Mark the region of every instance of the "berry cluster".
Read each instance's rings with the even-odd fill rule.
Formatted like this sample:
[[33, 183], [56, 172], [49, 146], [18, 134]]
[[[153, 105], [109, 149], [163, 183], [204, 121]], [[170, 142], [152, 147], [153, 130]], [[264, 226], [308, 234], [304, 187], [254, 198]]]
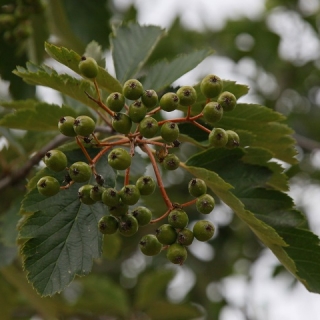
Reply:
[[[124, 83], [122, 92], [112, 92], [104, 102], [101, 98], [96, 78], [99, 72], [99, 68], [95, 60], [89, 57], [83, 57], [79, 64], [79, 69], [83, 77], [94, 83], [97, 93], [97, 98], [85, 94], [100, 107], [99, 116], [117, 134], [99, 139], [99, 133], [95, 132], [95, 121], [87, 116], [72, 117], [68, 116], [62, 117], [58, 123], [60, 132], [69, 137], [74, 137], [88, 162], [78, 161], [67, 167], [67, 156], [59, 150], [52, 150], [46, 153], [44, 160], [47, 167], [56, 172], [67, 170], [63, 186], [57, 179], [48, 175], [39, 180], [37, 186], [40, 193], [46, 196], [56, 195], [61, 189], [68, 189], [73, 183], [82, 183], [78, 191], [79, 200], [87, 206], [99, 201], [106, 205], [109, 213], [102, 217], [97, 227], [104, 234], [112, 234], [117, 232], [126, 237], [134, 235], [140, 227], [167, 219], [164, 224], [160, 225], [153, 234], [144, 235], [138, 245], [143, 253], [151, 257], [166, 249], [168, 260], [175, 264], [183, 264], [187, 257], [187, 247], [195, 240], [206, 241], [212, 238], [215, 228], [211, 221], [201, 220], [196, 222], [192, 230], [188, 229], [189, 218], [184, 208], [188, 206], [195, 205], [197, 211], [202, 214], [210, 214], [215, 207], [215, 199], [207, 193], [207, 185], [202, 179], [194, 178], [188, 184], [189, 194], [195, 199], [178, 205], [171, 201], [163, 184], [159, 168], [161, 166], [167, 170], [174, 170], [184, 165], [176, 154], [171, 152], [172, 148], [179, 148], [179, 123], [188, 122], [206, 132], [210, 146], [232, 148], [239, 146], [239, 137], [236, 132], [216, 127], [209, 129], [198, 121], [202, 121], [214, 127], [224, 113], [233, 110], [238, 102], [231, 92], [223, 91], [223, 81], [215, 75], [208, 75], [200, 82], [200, 90], [206, 99], [206, 104], [198, 115], [191, 115], [192, 106], [197, 102], [197, 90], [191, 86], [182, 86], [175, 92], [167, 92], [159, 98], [157, 92], [151, 89], [145, 90], [139, 80], [131, 79]], [[139, 148], [149, 156], [156, 178], [144, 175], [133, 182], [129, 172], [136, 148]], [[96, 170], [95, 165], [104, 154], [108, 155], [108, 165], [115, 170], [124, 171], [124, 182], [122, 187], [117, 189], [105, 184], [105, 180]], [[153, 194], [157, 186], [168, 209], [163, 215], [153, 219], [151, 210], [144, 206], [130, 207], [137, 204], [141, 197]], [[155, 116], [160, 110], [167, 112], [187, 107], [186, 116], [181, 118], [157, 120]], [[88, 144], [100, 149], [95, 157], [91, 158], [86, 148]], [[94, 176], [95, 184], [83, 184], [88, 182]]]

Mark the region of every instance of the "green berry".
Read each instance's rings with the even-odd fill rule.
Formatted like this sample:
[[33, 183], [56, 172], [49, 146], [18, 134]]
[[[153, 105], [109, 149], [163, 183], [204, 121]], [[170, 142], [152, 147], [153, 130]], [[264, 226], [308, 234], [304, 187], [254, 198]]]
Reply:
[[76, 118], [74, 122], [74, 130], [77, 134], [78, 135], [86, 137], [88, 136], [94, 131], [95, 127], [95, 123], [93, 119], [87, 116], [80, 116]]
[[125, 99], [123, 95], [121, 93], [117, 92], [113, 92], [108, 96], [106, 100], [106, 104], [108, 108], [115, 112], [120, 112], [123, 108], [125, 104]]
[[231, 149], [232, 148], [238, 147], [240, 145], [240, 141], [239, 137], [237, 133], [231, 130], [226, 130], [227, 136], [228, 136], [228, 140], [226, 146], [226, 147]]
[[140, 192], [140, 195], [150, 195], [154, 192], [156, 187], [156, 183], [154, 179], [152, 177], [148, 176], [142, 176], [136, 181], [136, 185]]
[[218, 103], [223, 107], [224, 111], [231, 111], [236, 107], [237, 101], [236, 97], [232, 93], [225, 91], [220, 94], [217, 100]]
[[161, 97], [159, 104], [162, 110], [169, 112], [176, 110], [178, 108], [180, 100], [176, 93], [170, 92], [168, 92]]
[[189, 229], [185, 228], [181, 230], [180, 230], [177, 237], [177, 242], [181, 244], [182, 245], [187, 246], [191, 245], [194, 239], [194, 235], [192, 231]]
[[133, 122], [138, 123], [145, 118], [146, 112], [147, 114], [147, 109], [145, 105], [139, 100], [135, 101], [129, 106], [128, 115]]
[[180, 163], [180, 159], [174, 154], [168, 154], [163, 160], [163, 165], [166, 170], [175, 170], [179, 167]]
[[95, 203], [95, 199], [94, 201], [90, 196], [90, 192], [93, 186], [88, 184], [86, 185], [84, 185], [79, 188], [78, 193], [79, 200], [83, 203], [87, 205], [91, 205]]
[[165, 142], [170, 143], [178, 139], [179, 135], [179, 128], [177, 123], [171, 122], [165, 122], [161, 127], [160, 133], [162, 138]]
[[94, 187], [93, 185], [90, 191], [90, 197], [95, 201], [101, 201], [102, 199], [102, 195], [105, 190], [105, 188], [99, 185], [95, 185]]
[[128, 237], [133, 236], [138, 230], [138, 223], [135, 217], [131, 215], [126, 215], [121, 217], [121, 221], [119, 223], [119, 231], [121, 235]]
[[99, 231], [103, 234], [111, 234], [115, 233], [118, 229], [118, 225], [119, 225], [118, 219], [113, 216], [109, 215], [105, 216], [104, 216], [99, 220], [98, 225]]
[[189, 221], [189, 218], [187, 214], [184, 210], [180, 209], [173, 209], [168, 216], [168, 223], [173, 227], [177, 229], [182, 229], [186, 227]]
[[201, 179], [197, 178], [193, 178], [189, 183], [188, 186], [188, 190], [191, 196], [192, 195], [194, 197], [198, 197], [206, 193], [207, 191], [207, 187], [205, 182]]
[[120, 200], [118, 204], [114, 206], [110, 206], [109, 209], [109, 213], [113, 215], [114, 216], [120, 217], [126, 215], [128, 211], [129, 206], [121, 201]]
[[214, 75], [208, 75], [201, 81], [200, 85], [200, 89], [203, 94], [208, 98], [213, 98], [218, 96], [221, 92], [223, 88], [223, 82], [218, 76]]
[[99, 69], [98, 65], [95, 59], [94, 59], [90, 57], [82, 57], [80, 62], [79, 65], [79, 69], [81, 73], [83, 76], [91, 79], [97, 77]]
[[208, 138], [209, 142], [210, 145], [216, 147], [225, 147], [228, 141], [228, 136], [225, 130], [221, 128], [214, 128], [210, 133]]
[[206, 104], [202, 112], [203, 113], [203, 117], [206, 122], [210, 124], [214, 124], [220, 120], [222, 120], [221, 119], [223, 115], [223, 109], [219, 103], [217, 102], [210, 102]]
[[155, 136], [157, 134], [158, 130], [158, 121], [151, 117], [145, 117], [140, 123], [140, 132], [143, 137], [147, 138], [151, 138]]
[[140, 194], [139, 189], [135, 186], [137, 185], [126, 185], [119, 191], [119, 195], [123, 203], [129, 205], [133, 205], [137, 203], [140, 198]]
[[153, 90], [145, 90], [142, 95], [141, 98], [142, 103], [149, 109], [154, 108], [158, 103], [158, 97], [157, 93]]
[[117, 170], [124, 170], [128, 168], [131, 164], [131, 157], [129, 153], [125, 149], [121, 148], [115, 148], [109, 153], [108, 158], [108, 162], [111, 167]]
[[69, 168], [69, 174], [72, 180], [76, 182], [85, 182], [89, 180], [91, 176], [92, 172], [90, 167], [87, 163], [83, 162], [80, 161], [80, 162], [73, 163]]
[[174, 227], [173, 227], [169, 224], [162, 224], [156, 231], [156, 236], [159, 242], [165, 245], [170, 245], [174, 243], [176, 241], [177, 237], [177, 233]]
[[182, 265], [185, 261], [187, 258], [187, 252], [186, 247], [178, 243], [175, 243], [171, 245], [170, 246], [167, 251], [167, 255], [166, 255], [168, 260], [173, 263], [176, 264]]
[[198, 212], [203, 214], [207, 214], [211, 213], [215, 206], [215, 201], [213, 197], [211, 195], [207, 194], [204, 194], [197, 198], [196, 203], [196, 207]]
[[139, 226], [143, 226], [148, 225], [152, 218], [152, 212], [147, 208], [143, 206], [139, 206], [132, 211], [131, 214], [137, 219]]
[[150, 234], [146, 234], [148, 235], [143, 236], [139, 243], [139, 246], [142, 253], [148, 256], [154, 256], [161, 252], [161, 248], [162, 250], [162, 245], [158, 240], [155, 235]]
[[193, 228], [193, 233], [195, 238], [200, 241], [207, 241], [211, 239], [213, 237], [215, 229], [214, 225], [209, 221], [201, 220], [199, 221], [197, 221]]
[[56, 149], [55, 150], [51, 150], [46, 153], [44, 158], [44, 162], [48, 168], [56, 172], [59, 172], [63, 170], [67, 167], [67, 158], [65, 154], [61, 151]]
[[37, 188], [40, 194], [41, 194], [48, 197], [56, 195], [60, 190], [60, 184], [56, 178], [49, 176], [45, 176], [40, 179], [37, 184]]
[[135, 100], [139, 99], [142, 95], [144, 90], [142, 85], [138, 80], [134, 79], [130, 79], [124, 83], [123, 90], [123, 94], [127, 99], [131, 100]]
[[75, 118], [70, 116], [64, 116], [59, 119], [58, 126], [60, 132], [64, 135], [70, 137], [75, 137], [77, 134], [74, 130], [73, 124], [74, 125]]
[[116, 189], [114, 188], [109, 187], [104, 190], [102, 194], [102, 198], [101, 199], [104, 204], [108, 206], [117, 206], [120, 202], [120, 196]]
[[196, 102], [197, 98], [197, 94], [195, 89], [191, 86], [183, 86], [179, 88], [177, 92], [177, 96], [179, 97], [180, 103], [183, 106], [190, 106]]
[[120, 113], [118, 113], [115, 114], [112, 120], [112, 126], [114, 130], [118, 132], [123, 134], [127, 134], [130, 132], [132, 125], [132, 121], [130, 117], [127, 114], [118, 112]]

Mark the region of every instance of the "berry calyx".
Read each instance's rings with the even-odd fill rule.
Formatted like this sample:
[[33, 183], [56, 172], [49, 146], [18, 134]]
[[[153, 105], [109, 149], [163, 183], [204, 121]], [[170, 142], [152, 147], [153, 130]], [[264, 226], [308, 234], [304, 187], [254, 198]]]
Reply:
[[140, 198], [140, 194], [139, 190], [136, 185], [126, 185], [119, 191], [119, 195], [123, 203], [129, 205], [133, 205], [137, 203]]
[[113, 216], [109, 215], [105, 216], [104, 216], [99, 220], [98, 225], [99, 231], [103, 234], [113, 234], [118, 230], [118, 226], [119, 224], [118, 219]]
[[125, 149], [121, 148], [115, 148], [109, 153], [108, 158], [108, 164], [113, 168], [117, 170], [124, 170], [128, 168], [131, 164], [131, 157], [129, 153]]
[[142, 85], [138, 80], [134, 79], [130, 79], [125, 82], [123, 88], [123, 94], [127, 99], [131, 100], [135, 100], [139, 99], [142, 95], [144, 90]]
[[120, 196], [116, 189], [114, 188], [107, 188], [103, 191], [101, 199], [104, 204], [111, 207], [113, 206], [117, 206], [120, 202]]
[[185, 261], [187, 258], [187, 252], [186, 247], [178, 243], [175, 243], [171, 245], [170, 246], [167, 251], [167, 255], [166, 255], [168, 260], [173, 263], [176, 264], [182, 265]]
[[90, 195], [91, 190], [93, 186], [88, 184], [86, 185], [84, 185], [79, 188], [78, 193], [79, 200], [83, 203], [87, 205], [91, 205], [95, 203], [95, 200], [92, 199]]
[[203, 113], [203, 117], [206, 122], [210, 124], [214, 124], [220, 120], [222, 120], [221, 119], [223, 115], [223, 109], [221, 105], [217, 102], [213, 101], [206, 104], [202, 112]]
[[175, 110], [178, 108], [180, 100], [177, 94], [172, 92], [167, 92], [169, 93], [165, 93], [161, 98], [159, 102], [161, 109], [167, 112], [170, 112]]
[[228, 141], [228, 137], [227, 133], [224, 129], [220, 128], [214, 128], [210, 133], [208, 139], [210, 145], [216, 147], [225, 147]]
[[187, 246], [191, 245], [194, 239], [194, 235], [192, 231], [189, 229], [185, 228], [181, 230], [180, 230], [177, 237], [177, 242], [181, 244], [182, 245]]
[[142, 103], [149, 109], [154, 108], [158, 103], [158, 96], [156, 92], [154, 90], [150, 89], [149, 90], [145, 90], [142, 95], [141, 98]]
[[142, 176], [136, 181], [136, 185], [139, 190], [141, 195], [150, 195], [154, 192], [156, 187], [156, 183], [152, 177], [148, 176]]
[[73, 163], [69, 168], [69, 174], [71, 178], [74, 182], [85, 182], [89, 180], [91, 176], [92, 172], [90, 167], [87, 163], [83, 162], [80, 161], [80, 162]]
[[60, 190], [60, 184], [56, 178], [49, 176], [45, 176], [40, 179], [37, 184], [37, 188], [40, 194], [41, 194], [48, 197], [56, 195]]
[[182, 229], [186, 227], [189, 221], [188, 215], [187, 214], [184, 210], [180, 209], [173, 209], [168, 216], [168, 223], [173, 227], [177, 229]]
[[200, 89], [203, 94], [208, 98], [213, 98], [218, 96], [221, 92], [223, 88], [223, 83], [221, 79], [218, 76], [214, 75], [206, 75], [208, 76], [204, 77], [200, 84]]
[[132, 125], [132, 121], [130, 117], [127, 114], [118, 112], [120, 113], [118, 113], [115, 114], [112, 120], [112, 126], [114, 130], [118, 132], [123, 134], [127, 134], [130, 132]]
[[209, 221], [203, 220], [199, 220], [201, 221], [197, 221], [193, 228], [193, 232], [194, 236], [197, 240], [202, 241], [202, 242], [210, 240], [213, 236], [215, 231], [215, 228], [213, 224]]
[[59, 119], [58, 126], [59, 131], [64, 135], [70, 137], [75, 137], [77, 134], [74, 130], [73, 124], [74, 125], [75, 118], [70, 116], [64, 116]]
[[87, 116], [80, 116], [75, 119], [73, 127], [74, 127], [74, 130], [77, 134], [78, 135], [86, 137], [88, 136], [94, 131], [95, 127], [95, 123], [93, 119]]
[[147, 208], [143, 206], [140, 206], [136, 208], [130, 213], [137, 219], [139, 226], [143, 226], [148, 225], [152, 218], [152, 212]]
[[67, 158], [65, 154], [61, 151], [56, 149], [55, 150], [51, 150], [46, 153], [44, 158], [44, 162], [48, 168], [56, 172], [59, 172], [63, 170], [67, 167]]
[[125, 99], [123, 95], [121, 93], [117, 92], [113, 92], [108, 96], [106, 100], [106, 104], [108, 108], [115, 112], [120, 112], [124, 106], [125, 104]]
[[124, 215], [126, 216], [122, 216], [120, 221], [119, 224], [119, 232], [124, 236], [129, 237], [135, 234], [138, 230], [138, 223], [135, 217], [131, 215]]
[[188, 190], [191, 196], [192, 195], [194, 197], [198, 197], [206, 193], [207, 189], [206, 183], [201, 179], [198, 178], [194, 178], [189, 182], [188, 186]]
[[177, 233], [174, 227], [173, 227], [169, 224], [162, 224], [156, 231], [156, 236], [159, 242], [165, 245], [170, 245], [174, 243], [176, 241], [177, 237]]
[[240, 139], [237, 133], [231, 130], [226, 130], [227, 136], [228, 136], [228, 140], [226, 146], [228, 148], [233, 149], [231, 148], [239, 147], [240, 143]]
[[224, 111], [231, 111], [236, 107], [237, 101], [235, 95], [227, 91], [223, 91], [219, 96], [217, 100], [218, 103], [222, 106]]
[[165, 122], [161, 127], [160, 133], [162, 138], [165, 142], [170, 143], [178, 139], [179, 135], [179, 128], [177, 123], [171, 122]]
[[147, 112], [147, 108], [146, 107], [140, 100], [138, 100], [134, 102], [129, 106], [128, 115], [133, 122], [138, 123], [144, 118]]
[[180, 101], [180, 105], [185, 106], [190, 106], [196, 102], [197, 98], [197, 94], [195, 89], [191, 86], [183, 86], [179, 88], [177, 92], [177, 96], [178, 96]]
[[214, 208], [215, 204], [215, 200], [214, 199], [211, 195], [207, 194], [204, 194], [197, 198], [196, 203], [196, 207], [198, 212], [203, 214], [207, 214], [211, 213]]
[[169, 154], [163, 159], [162, 163], [165, 169], [168, 170], [175, 170], [179, 167], [180, 163], [180, 159], [174, 154]]
[[90, 57], [82, 57], [80, 62], [79, 63], [79, 69], [81, 73], [84, 77], [89, 78], [91, 79], [96, 77], [98, 74], [99, 68], [97, 63], [96, 60]]
[[139, 244], [140, 249], [142, 253], [148, 256], [154, 256], [160, 253], [161, 249], [162, 249], [162, 245], [158, 240], [155, 235], [150, 234], [146, 234], [148, 235], [143, 236], [140, 241]]
[[140, 133], [143, 137], [147, 138], [151, 138], [155, 136], [157, 134], [158, 130], [158, 124], [157, 120], [152, 117], [145, 117], [140, 123], [139, 128], [140, 126]]

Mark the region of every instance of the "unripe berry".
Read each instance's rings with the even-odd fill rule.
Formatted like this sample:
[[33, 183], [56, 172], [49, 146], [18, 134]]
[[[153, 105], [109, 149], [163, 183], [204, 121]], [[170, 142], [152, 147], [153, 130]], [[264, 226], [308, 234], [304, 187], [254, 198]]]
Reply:
[[220, 94], [217, 100], [218, 103], [223, 107], [224, 111], [231, 111], [236, 107], [237, 101], [236, 97], [232, 93], [225, 91]]
[[56, 178], [49, 176], [45, 176], [40, 179], [37, 184], [37, 188], [40, 194], [41, 194], [48, 197], [56, 195], [60, 190], [60, 184]]
[[152, 218], [152, 212], [147, 208], [143, 206], [140, 206], [136, 208], [132, 212], [131, 214], [137, 219], [139, 226], [143, 226], [148, 225]]
[[46, 153], [44, 158], [44, 162], [48, 168], [56, 172], [59, 172], [63, 170], [67, 167], [67, 158], [65, 154], [61, 151], [56, 149], [55, 150], [51, 150]]
[[146, 138], [151, 138], [155, 136], [157, 134], [158, 130], [158, 121], [151, 117], [146, 117], [141, 121], [139, 126], [141, 135]]
[[123, 203], [124, 202], [120, 201], [119, 202], [117, 205], [109, 207], [109, 213], [113, 215], [113, 216], [120, 217], [126, 215], [128, 211], [128, 205]]
[[90, 167], [87, 163], [83, 162], [80, 161], [80, 162], [73, 163], [69, 168], [69, 174], [72, 180], [76, 182], [85, 182], [89, 180], [91, 176], [92, 172]]
[[207, 214], [211, 213], [214, 208], [215, 204], [215, 201], [213, 197], [208, 194], [204, 194], [197, 198], [196, 203], [196, 207], [198, 212], [203, 214]]
[[136, 185], [139, 190], [141, 195], [150, 195], [154, 192], [156, 187], [156, 183], [152, 177], [148, 176], [142, 176], [136, 181]]
[[131, 100], [135, 100], [139, 99], [142, 95], [144, 90], [142, 85], [138, 80], [134, 79], [130, 79], [124, 83], [123, 90], [123, 94], [127, 99]]
[[171, 245], [170, 246], [167, 251], [167, 255], [166, 255], [168, 260], [173, 263], [176, 264], [182, 265], [185, 261], [187, 258], [187, 252], [186, 247], [178, 243], [175, 243]]
[[121, 93], [117, 92], [113, 92], [108, 96], [106, 100], [106, 104], [108, 108], [115, 112], [120, 112], [124, 106], [125, 104], [125, 99], [123, 95]]
[[210, 102], [206, 104], [202, 112], [203, 113], [203, 117], [206, 122], [210, 124], [214, 124], [220, 120], [222, 120], [221, 119], [223, 115], [223, 109], [219, 103], [217, 102]]
[[145, 90], [142, 95], [141, 98], [142, 103], [149, 109], [154, 108], [158, 103], [158, 97], [157, 93], [153, 90], [152, 89], [150, 90]]
[[117, 206], [120, 202], [120, 196], [116, 189], [114, 188], [107, 188], [103, 191], [102, 195], [102, 199], [101, 197], [103, 203], [108, 206]]
[[162, 246], [162, 245], [158, 240], [155, 235], [150, 234], [146, 234], [148, 235], [143, 236], [139, 243], [139, 246], [142, 253], [148, 256], [152, 256], [156, 255], [161, 252]]
[[80, 116], [76, 118], [74, 122], [74, 130], [77, 134], [78, 135], [86, 137], [88, 136], [94, 131], [95, 127], [95, 123], [93, 119], [87, 116]]
[[196, 102], [197, 98], [197, 94], [195, 89], [191, 86], [183, 86], [179, 88], [177, 92], [177, 96], [178, 96], [180, 101], [180, 105], [185, 106], [190, 106]]
[[145, 105], [139, 100], [138, 100], [134, 102], [129, 106], [128, 115], [133, 122], [138, 123], [145, 118], [146, 112], [147, 114], [147, 109]]
[[213, 237], [215, 229], [214, 225], [209, 221], [201, 220], [199, 221], [197, 221], [193, 228], [194, 237], [198, 240], [201, 241], [207, 241], [211, 239]]
[[225, 147], [228, 141], [228, 136], [225, 130], [221, 128], [214, 128], [210, 133], [208, 138], [209, 142], [210, 145], [216, 147]]
[[165, 245], [169, 245], [174, 243], [176, 241], [177, 237], [177, 233], [174, 227], [173, 227], [169, 224], [162, 224], [156, 231], [156, 236], [159, 242]]
[[59, 119], [58, 126], [60, 132], [64, 135], [70, 137], [75, 137], [77, 134], [74, 130], [73, 124], [74, 125], [75, 118], [70, 116], [64, 116]]
[[130, 132], [132, 125], [132, 121], [130, 117], [127, 114], [118, 112], [120, 113], [118, 113], [115, 114], [112, 120], [112, 126], [114, 130], [118, 132], [123, 134], [127, 134]]
[[173, 209], [168, 216], [168, 223], [173, 227], [177, 229], [182, 229], [186, 227], [189, 221], [188, 215], [187, 214], [184, 210], [180, 209]]
[[87, 205], [91, 205], [95, 203], [95, 199], [94, 201], [90, 196], [90, 192], [93, 186], [88, 184], [89, 185], [84, 185], [79, 188], [78, 193], [79, 200], [83, 203]]
[[114, 216], [108, 215], [106, 216], [104, 216], [99, 220], [98, 225], [99, 231], [103, 234], [111, 234], [115, 233], [118, 229], [119, 222], [118, 221]]
[[182, 245], [187, 246], [191, 245], [194, 239], [194, 235], [192, 231], [186, 228], [180, 230], [177, 237], [177, 242], [181, 244]]
[[82, 57], [80, 62], [79, 65], [79, 69], [81, 73], [84, 77], [91, 78], [91, 79], [96, 77], [98, 74], [99, 68], [97, 63], [96, 60], [90, 57]]
[[90, 197], [95, 201], [101, 201], [102, 199], [102, 195], [105, 190], [105, 188], [99, 185], [95, 185], [94, 187], [93, 185], [90, 191]]
[[192, 195], [194, 197], [198, 197], [206, 193], [207, 189], [206, 183], [201, 179], [198, 178], [194, 178], [189, 182], [188, 186], [188, 190], [191, 196]]
[[171, 122], [165, 122], [161, 127], [160, 134], [161, 132], [161, 136], [165, 142], [170, 143], [174, 141], [178, 138], [179, 134], [179, 128], [177, 123]]
[[119, 195], [123, 203], [129, 205], [133, 205], [137, 203], [140, 198], [140, 194], [139, 189], [135, 186], [137, 185], [126, 185], [119, 191]]
[[179, 167], [180, 163], [180, 159], [174, 154], [168, 154], [163, 160], [163, 165], [166, 170], [175, 170]]
[[117, 170], [124, 170], [128, 168], [131, 164], [131, 157], [129, 153], [125, 149], [121, 148], [115, 148], [109, 153], [108, 158], [108, 162], [111, 167]]
[[214, 75], [208, 75], [201, 81], [200, 85], [200, 89], [203, 94], [208, 98], [213, 98], [219, 95], [221, 92], [223, 88], [223, 83], [221, 79], [218, 76]]
[[228, 140], [226, 146], [226, 147], [231, 149], [232, 148], [238, 147], [240, 144], [240, 139], [237, 133], [231, 130], [226, 130], [227, 136], [228, 136]]
[[161, 97], [159, 104], [162, 110], [169, 112], [173, 111], [177, 109], [179, 105], [179, 98], [176, 93], [170, 92], [168, 92]]
[[130, 215], [126, 215], [121, 217], [121, 221], [119, 223], [119, 232], [124, 236], [129, 237], [135, 234], [138, 230], [138, 223], [134, 216]]

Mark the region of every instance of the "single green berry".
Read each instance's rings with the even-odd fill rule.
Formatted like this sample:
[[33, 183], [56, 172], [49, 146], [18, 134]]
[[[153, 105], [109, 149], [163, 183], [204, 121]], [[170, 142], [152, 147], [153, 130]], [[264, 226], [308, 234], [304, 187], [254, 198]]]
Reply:
[[218, 103], [223, 107], [224, 111], [231, 111], [236, 107], [237, 101], [236, 97], [232, 93], [225, 91], [220, 94], [217, 100]]
[[137, 80], [135, 79], [130, 79], [124, 83], [123, 90], [123, 94], [127, 99], [131, 100], [135, 100], [139, 99], [142, 95], [144, 91], [142, 84]]
[[158, 130], [158, 121], [151, 117], [145, 117], [140, 123], [139, 128], [140, 126], [140, 132], [143, 137], [147, 138], [151, 138], [155, 136], [157, 134]]
[[180, 163], [180, 159], [174, 154], [168, 154], [163, 160], [162, 162], [165, 169], [168, 170], [175, 170], [179, 167]]
[[211, 195], [207, 194], [204, 194], [197, 198], [196, 203], [196, 207], [198, 212], [203, 214], [207, 214], [211, 213], [215, 206], [215, 201], [213, 197]]
[[129, 205], [133, 205], [137, 203], [140, 198], [140, 194], [139, 190], [136, 185], [125, 185], [119, 192], [120, 197], [123, 203]]
[[179, 243], [182, 245], [187, 246], [191, 245], [194, 239], [194, 235], [192, 231], [190, 229], [184, 228], [178, 232], [177, 241]]
[[80, 116], [76, 118], [74, 122], [74, 130], [77, 134], [78, 135], [86, 137], [88, 136], [94, 131], [95, 127], [95, 121], [91, 118], [87, 116]]
[[203, 117], [206, 122], [210, 124], [214, 124], [220, 120], [222, 120], [221, 119], [223, 115], [223, 109], [221, 105], [217, 102], [210, 102], [206, 104], [202, 112], [203, 113]]
[[139, 226], [143, 226], [148, 225], [152, 218], [152, 212], [147, 208], [143, 206], [139, 206], [130, 213], [137, 219]]
[[44, 158], [44, 162], [48, 168], [56, 172], [59, 172], [67, 168], [67, 158], [65, 154], [61, 151], [56, 149], [53, 150], [51, 150], [46, 153]]
[[197, 98], [197, 94], [195, 89], [191, 86], [183, 86], [179, 88], [177, 92], [177, 96], [179, 97], [180, 103], [183, 106], [190, 106], [196, 102]]
[[214, 225], [209, 221], [201, 220], [199, 221], [197, 221], [193, 228], [193, 233], [195, 238], [200, 241], [207, 241], [211, 239], [213, 237], [215, 229]]
[[191, 196], [192, 195], [194, 197], [198, 197], [206, 193], [207, 191], [207, 186], [205, 182], [201, 179], [197, 178], [193, 178], [189, 183], [188, 186], [188, 190]]
[[165, 245], [170, 245], [176, 242], [177, 237], [177, 233], [174, 227], [173, 227], [169, 224], [164, 224], [158, 227], [156, 231], [156, 236], [159, 242]]
[[94, 201], [90, 196], [90, 192], [93, 186], [88, 184], [86, 185], [84, 185], [79, 188], [78, 193], [79, 200], [83, 203], [87, 205], [91, 205], [95, 203], [95, 199]]
[[227, 136], [228, 136], [228, 140], [226, 146], [226, 147], [231, 149], [232, 148], [238, 147], [240, 145], [240, 141], [239, 137], [237, 133], [231, 130], [226, 130]]
[[40, 179], [37, 184], [37, 188], [40, 194], [41, 194], [48, 197], [56, 195], [60, 190], [60, 184], [56, 178], [49, 176], [45, 176]]
[[136, 185], [140, 192], [140, 195], [150, 195], [154, 192], [156, 187], [156, 183], [154, 179], [152, 177], [148, 176], [142, 176], [136, 181]]
[[172, 92], [167, 92], [169, 93], [165, 93], [161, 98], [159, 102], [159, 104], [162, 110], [169, 112], [176, 110], [178, 108], [180, 100], [177, 94]]
[[154, 108], [158, 103], [158, 97], [157, 93], [153, 90], [152, 89], [150, 90], [145, 90], [142, 95], [141, 98], [142, 103], [149, 109]]
[[214, 75], [206, 75], [208, 76], [204, 77], [200, 84], [200, 89], [203, 94], [208, 98], [213, 98], [218, 96], [221, 92], [223, 88], [223, 82], [218, 76]]
[[113, 206], [117, 206], [120, 202], [120, 196], [116, 189], [114, 188], [109, 187], [104, 190], [102, 194], [102, 198], [101, 199], [104, 204], [111, 207]]
[[103, 234], [113, 234], [118, 230], [118, 226], [119, 224], [118, 219], [113, 216], [109, 215], [105, 215], [107, 216], [104, 216], [99, 220], [98, 225], [99, 231]]
[[131, 157], [129, 153], [125, 149], [121, 148], [115, 148], [109, 153], [108, 158], [108, 164], [113, 168], [117, 170], [124, 170], [128, 168], [131, 164]]
[[132, 236], [137, 232], [139, 227], [138, 224], [138, 223], [135, 217], [131, 215], [124, 215], [126, 216], [122, 216], [120, 221], [119, 224], [119, 232], [124, 236], [128, 237]]
[[95, 201], [101, 201], [102, 199], [102, 195], [105, 190], [105, 188], [99, 185], [96, 185], [92, 186], [92, 187], [90, 191], [90, 197]]
[[147, 109], [145, 105], [139, 100], [136, 100], [129, 106], [128, 115], [133, 122], [138, 123], [145, 118], [146, 112], [147, 114]]
[[75, 118], [70, 116], [64, 116], [59, 119], [58, 126], [60, 132], [64, 135], [70, 137], [75, 137], [77, 134], [74, 130], [73, 124], [74, 125]]
[[161, 126], [160, 133], [162, 138], [165, 142], [170, 143], [178, 139], [179, 135], [179, 128], [177, 123], [171, 122], [166, 122]]
[[92, 79], [97, 77], [99, 70], [98, 64], [97, 64], [96, 60], [90, 57], [82, 57], [80, 62], [79, 63], [79, 69], [81, 73], [84, 77]]
[[221, 128], [214, 128], [210, 133], [208, 138], [209, 142], [210, 145], [216, 147], [225, 147], [228, 141], [228, 136], [225, 130]]
[[87, 163], [83, 162], [79, 161], [81, 162], [76, 162], [72, 164], [69, 168], [69, 174], [72, 180], [76, 182], [85, 182], [89, 180], [91, 176], [92, 172], [90, 167]]
[[108, 96], [106, 100], [106, 104], [108, 108], [115, 112], [120, 112], [123, 108], [125, 104], [125, 98], [121, 93], [117, 92], [113, 92]]
[[182, 229], [186, 227], [189, 221], [189, 218], [187, 214], [184, 210], [180, 209], [173, 209], [168, 216], [168, 223], [173, 227], [177, 229]]
[[130, 117], [127, 114], [118, 112], [120, 113], [116, 113], [112, 119], [112, 126], [114, 130], [118, 132], [123, 134], [127, 134], [130, 132], [132, 125], [132, 121]]
[[123, 216], [127, 214], [129, 208], [127, 204], [125, 204], [120, 200], [118, 204], [114, 206], [110, 206], [109, 209], [109, 213], [114, 216], [119, 217]]
[[140, 249], [142, 253], [148, 256], [154, 256], [160, 253], [161, 249], [162, 249], [162, 245], [158, 240], [155, 235], [150, 234], [146, 234], [148, 235], [143, 236], [140, 241], [139, 244]]
[[182, 265], [185, 261], [187, 258], [187, 252], [186, 247], [178, 243], [175, 243], [171, 245], [170, 246], [167, 251], [167, 255], [166, 255], [168, 260], [173, 263], [176, 264]]

